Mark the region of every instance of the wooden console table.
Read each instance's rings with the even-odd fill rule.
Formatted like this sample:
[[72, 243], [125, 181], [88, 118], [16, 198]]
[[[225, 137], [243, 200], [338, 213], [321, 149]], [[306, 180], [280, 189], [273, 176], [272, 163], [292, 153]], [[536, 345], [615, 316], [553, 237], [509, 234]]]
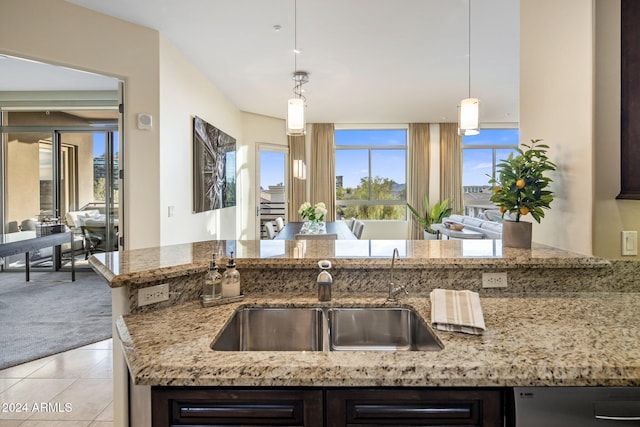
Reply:
[[8, 242], [4, 243], [4, 235], [0, 244], [0, 257], [4, 258], [10, 256], [25, 253], [25, 259], [26, 281], [30, 281], [30, 265], [29, 252], [48, 247], [58, 247], [63, 244], [67, 243], [71, 243], [71, 273], [72, 281], [75, 281], [75, 258], [73, 253], [74, 239], [73, 231], [66, 231], [68, 232], [55, 233], [44, 236], [25, 239]]

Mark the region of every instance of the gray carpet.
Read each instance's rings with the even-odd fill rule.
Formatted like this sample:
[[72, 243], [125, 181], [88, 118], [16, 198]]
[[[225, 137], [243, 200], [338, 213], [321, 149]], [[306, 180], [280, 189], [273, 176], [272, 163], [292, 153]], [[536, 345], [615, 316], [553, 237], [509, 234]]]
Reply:
[[112, 334], [111, 323], [111, 292], [109, 286], [92, 271], [76, 271], [76, 282], [70, 282], [70, 272], [32, 272], [30, 282], [26, 282], [24, 272], [0, 272], [0, 370], [8, 367], [110, 338]]

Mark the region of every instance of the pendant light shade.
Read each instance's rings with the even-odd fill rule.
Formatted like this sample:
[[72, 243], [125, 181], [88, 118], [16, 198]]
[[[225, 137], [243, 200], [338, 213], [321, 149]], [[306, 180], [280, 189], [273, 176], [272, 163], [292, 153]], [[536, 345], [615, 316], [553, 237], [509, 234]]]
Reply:
[[461, 101], [458, 113], [459, 117], [458, 118], [459, 125], [458, 132], [459, 135], [476, 135], [480, 133], [479, 124], [479, 100], [476, 98], [466, 98]]
[[288, 100], [287, 121], [287, 135], [294, 136], [306, 135], [304, 99], [300, 98], [292, 98]]

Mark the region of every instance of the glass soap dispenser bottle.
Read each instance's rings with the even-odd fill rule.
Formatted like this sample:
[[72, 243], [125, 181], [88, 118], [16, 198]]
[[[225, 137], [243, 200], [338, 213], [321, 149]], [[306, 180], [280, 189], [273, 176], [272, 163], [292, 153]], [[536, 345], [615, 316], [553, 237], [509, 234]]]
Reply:
[[235, 261], [233, 257], [233, 251], [231, 251], [231, 255], [222, 278], [222, 298], [229, 298], [236, 297], [240, 296], [240, 273], [237, 271]]
[[216, 263], [216, 256], [217, 255], [213, 254], [209, 266], [205, 280], [203, 291], [203, 302], [208, 303], [221, 298], [222, 296], [222, 282], [223, 278], [221, 274], [219, 273], [217, 264]]

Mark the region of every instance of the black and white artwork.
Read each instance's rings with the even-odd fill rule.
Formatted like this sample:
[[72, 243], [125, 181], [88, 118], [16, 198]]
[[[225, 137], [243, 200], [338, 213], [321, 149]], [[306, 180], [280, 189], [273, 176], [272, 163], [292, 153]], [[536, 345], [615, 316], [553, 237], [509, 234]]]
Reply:
[[194, 212], [201, 212], [229, 207], [236, 205], [236, 140], [232, 137], [198, 117], [194, 117], [193, 126], [194, 152]]

